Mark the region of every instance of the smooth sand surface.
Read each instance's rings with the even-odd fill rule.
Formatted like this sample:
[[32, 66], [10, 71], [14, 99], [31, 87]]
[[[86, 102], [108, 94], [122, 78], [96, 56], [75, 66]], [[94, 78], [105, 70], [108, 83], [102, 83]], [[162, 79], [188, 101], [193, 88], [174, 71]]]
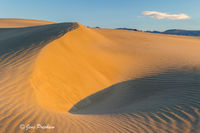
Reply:
[[[129, 132], [136, 133], [198, 133], [200, 130], [200, 73], [199, 69], [200, 61], [200, 38], [164, 35], [122, 30], [102, 29], [89, 28], [77, 23], [61, 23], [34, 27], [18, 28], [0, 29], [0, 113], [0, 132], [5, 133], [32, 132], [36, 133], [41, 132], [62, 133], [110, 133], [114, 132], [121, 133]], [[37, 128], [37, 124], [44, 125], [53, 126], [56, 128], [48, 129]]]
[[40, 20], [24, 19], [8, 19], [4, 18], [6, 19], [1, 18], [0, 21], [0, 28], [16, 28], [23, 27], [36, 26], [43, 25], [52, 24], [55, 22], [44, 21]]

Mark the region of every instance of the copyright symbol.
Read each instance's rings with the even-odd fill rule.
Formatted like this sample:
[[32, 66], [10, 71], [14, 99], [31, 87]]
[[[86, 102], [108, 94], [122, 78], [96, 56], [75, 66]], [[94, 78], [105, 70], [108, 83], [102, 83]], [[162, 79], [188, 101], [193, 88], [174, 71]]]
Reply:
[[25, 129], [25, 125], [23, 124], [21, 124], [19, 125], [20, 129]]

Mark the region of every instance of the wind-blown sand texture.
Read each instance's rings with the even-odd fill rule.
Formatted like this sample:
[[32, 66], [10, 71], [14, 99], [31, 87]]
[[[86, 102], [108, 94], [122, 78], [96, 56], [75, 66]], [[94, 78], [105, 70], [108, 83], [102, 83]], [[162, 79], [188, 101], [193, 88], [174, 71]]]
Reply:
[[[88, 28], [78, 23], [55, 23], [51, 24], [43, 22], [42, 26], [36, 21], [31, 21], [32, 25], [27, 24], [25, 19], [20, 25], [15, 24], [15, 20], [10, 19], [10, 26], [0, 21], [0, 125], [0, 133], [7, 133], [29, 132], [38, 133], [90, 133], [151, 133], [196, 133], [200, 132], [200, 73], [199, 69], [200, 61], [200, 39], [192, 37], [175, 36], [155, 34], [132, 31], [92, 28]], [[45, 125], [54, 126], [54, 129], [43, 129], [39, 128], [32, 129], [20, 128], [21, 124], [34, 126], [38, 124]]]

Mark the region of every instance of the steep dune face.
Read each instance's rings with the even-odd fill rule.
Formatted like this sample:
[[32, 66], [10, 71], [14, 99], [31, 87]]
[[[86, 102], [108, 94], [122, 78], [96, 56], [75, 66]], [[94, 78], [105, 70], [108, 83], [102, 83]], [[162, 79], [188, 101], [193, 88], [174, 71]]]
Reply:
[[[90, 95], [110, 86], [117, 83], [128, 80], [143, 77], [154, 73], [158, 73], [170, 68], [176, 69], [181, 67], [194, 65], [196, 63], [200, 63], [196, 59], [200, 57], [195, 51], [200, 48], [198, 39], [187, 38], [187, 39], [168, 36], [169, 37], [142, 33], [101, 29], [89, 29], [79, 24], [79, 28], [67, 34], [61, 38], [51, 43], [41, 51], [35, 63], [34, 71], [32, 75], [31, 82], [36, 91], [38, 102], [41, 106], [62, 111], [67, 111], [72, 108], [73, 105]], [[182, 45], [181, 50], [173, 44]], [[187, 46], [190, 44], [191, 48]], [[195, 57], [193, 59], [189, 56]], [[187, 50], [187, 52], [182, 52]], [[91, 102], [87, 100], [87, 102]]]
[[[99, 34], [91, 29], [88, 29], [80, 25], [80, 27], [76, 30], [51, 43], [46, 47], [42, 50], [37, 59], [35, 64], [35, 68], [32, 77], [32, 84], [37, 91], [39, 91], [35, 93], [38, 94], [38, 102], [43, 106], [65, 111], [69, 110], [75, 103], [89, 95], [105, 87], [117, 82], [121, 78], [119, 77], [125, 76], [124, 72], [128, 73], [128, 68], [131, 66], [126, 64], [129, 62], [128, 56], [124, 55], [121, 57], [121, 53], [117, 54], [114, 50], [112, 53], [112, 48], [115, 43]], [[133, 64], [131, 62], [128, 64]], [[48, 94], [45, 92], [48, 91]]]
[[[142, 66], [145, 66], [149, 63], [143, 61], [144, 59], [140, 53], [126, 53], [129, 48], [121, 49], [124, 46], [121, 46], [116, 42], [111, 39], [104, 37], [103, 35], [92, 29], [89, 29], [79, 24], [79, 28], [66, 35], [59, 39], [51, 43], [42, 50], [39, 55], [35, 63], [34, 71], [31, 80], [32, 84], [36, 91], [36, 94], [38, 98], [38, 103], [42, 106], [58, 110], [67, 111], [76, 103], [82, 99], [100, 90], [113, 84], [136, 76], [142, 75], [141, 71], [145, 71]], [[140, 68], [142, 70], [139, 72]]]
[[22, 27], [37, 26], [42, 25], [53, 24], [54, 22], [43, 21], [39, 20], [23, 19], [0, 19], [0, 28], [15, 28], [19, 27], [17, 28]]
[[[50, 132], [54, 133], [71, 132], [77, 133], [82, 132], [124, 132], [181, 133], [186, 132], [199, 133], [200, 105], [199, 92], [200, 82], [199, 65], [200, 53], [199, 38], [171, 36], [119, 30], [87, 28], [77, 23], [62, 23], [60, 24], [51, 24], [43, 26], [20, 28], [6, 28], [0, 29], [0, 97], [0, 132], [4, 133], [33, 132]], [[45, 129], [37, 128], [37, 124], [53, 126], [53, 129]], [[31, 129], [27, 128], [28, 125], [36, 127]]]

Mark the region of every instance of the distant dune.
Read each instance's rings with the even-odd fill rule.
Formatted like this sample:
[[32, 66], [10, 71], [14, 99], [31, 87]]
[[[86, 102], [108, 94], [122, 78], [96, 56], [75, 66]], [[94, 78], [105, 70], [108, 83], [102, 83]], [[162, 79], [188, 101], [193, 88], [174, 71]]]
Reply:
[[[175, 36], [124, 30], [95, 28], [88, 28], [78, 23], [54, 23], [42, 21], [30, 20], [11, 20], [0, 20], [0, 115], [0, 132], [5, 133], [32, 132], [71, 133], [110, 133], [114, 132], [121, 133], [184, 133], [198, 133], [200, 130], [200, 73], [199, 69], [200, 63], [200, 39], [193, 37]], [[29, 129], [27, 125], [36, 126], [37, 124], [53, 126], [56, 128], [50, 129], [45, 129], [37, 128]]]
[[0, 19], [0, 28], [11, 28], [24, 27], [35, 26], [42, 25], [53, 24], [54, 22], [43, 21], [39, 20], [25, 19]]
[[167, 30], [163, 32], [157, 31], [148, 31], [146, 32], [155, 33], [166, 34], [177, 35], [192, 36], [200, 36], [200, 30], [188, 30], [174, 29], [169, 29], [171, 30]]

